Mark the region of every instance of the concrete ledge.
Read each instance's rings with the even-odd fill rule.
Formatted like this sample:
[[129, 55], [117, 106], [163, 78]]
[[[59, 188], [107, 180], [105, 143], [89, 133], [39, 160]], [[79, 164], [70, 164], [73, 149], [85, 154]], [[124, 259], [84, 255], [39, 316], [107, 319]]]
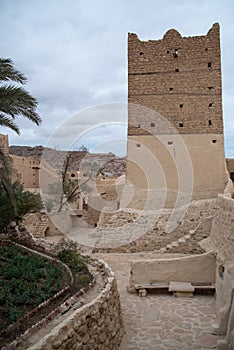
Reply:
[[131, 262], [131, 272], [129, 289], [135, 288], [136, 285], [147, 285], [168, 284], [173, 281], [184, 283], [190, 283], [194, 285], [201, 286], [201, 288], [206, 285], [211, 286], [215, 284], [216, 256], [212, 253], [204, 253], [206, 254], [188, 256], [184, 257], [169, 259], [141, 260]]

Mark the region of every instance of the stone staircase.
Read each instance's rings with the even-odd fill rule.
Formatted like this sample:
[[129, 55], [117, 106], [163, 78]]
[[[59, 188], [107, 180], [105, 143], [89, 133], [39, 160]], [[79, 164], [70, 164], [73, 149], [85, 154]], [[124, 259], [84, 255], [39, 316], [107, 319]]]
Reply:
[[174, 241], [169, 244], [168, 244], [164, 247], [160, 248], [160, 253], [166, 253], [170, 252], [173, 248], [178, 247], [184, 244], [189, 242], [193, 236], [195, 234], [196, 230], [190, 230], [187, 234], [177, 240]]
[[48, 227], [49, 227], [47, 222], [46, 221], [42, 221], [38, 223], [32, 233], [35, 239], [36, 238], [41, 238], [45, 237], [45, 232]]

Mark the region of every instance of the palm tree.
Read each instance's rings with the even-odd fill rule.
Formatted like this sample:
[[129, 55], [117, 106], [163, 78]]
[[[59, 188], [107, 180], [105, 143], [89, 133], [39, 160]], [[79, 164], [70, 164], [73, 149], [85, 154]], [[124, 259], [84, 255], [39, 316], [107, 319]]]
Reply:
[[[37, 100], [26, 91], [21, 85], [25, 84], [27, 80], [25, 76], [21, 72], [14, 68], [12, 60], [0, 58], [0, 126], [7, 127], [19, 134], [20, 134], [20, 130], [18, 126], [15, 122], [15, 119], [20, 116], [25, 117], [38, 125], [41, 123], [41, 117], [36, 113]], [[13, 189], [11, 177], [12, 170], [10, 158], [5, 154], [2, 148], [0, 148], [0, 189], [4, 189], [12, 205], [15, 216], [18, 216], [18, 208]]]
[[[0, 125], [7, 127], [13, 130], [18, 134], [20, 133], [20, 128], [16, 125], [15, 120], [17, 117], [22, 116], [27, 118], [38, 125], [41, 123], [41, 119], [39, 115], [35, 112], [37, 105], [37, 100], [32, 96], [21, 86], [17, 85], [20, 84], [25, 84], [27, 80], [25, 76], [22, 73], [15, 69], [11, 60], [12, 59], [6, 59], [0, 58], [0, 83], [2, 84], [0, 87]], [[18, 83], [13, 85], [12, 82]]]

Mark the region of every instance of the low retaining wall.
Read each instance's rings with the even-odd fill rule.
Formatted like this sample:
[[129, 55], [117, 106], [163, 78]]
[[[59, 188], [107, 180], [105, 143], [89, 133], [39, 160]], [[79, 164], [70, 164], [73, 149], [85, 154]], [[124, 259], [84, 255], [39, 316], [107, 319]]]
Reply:
[[196, 255], [179, 258], [167, 259], [147, 260], [135, 261], [131, 263], [131, 267], [130, 288], [132, 288], [137, 284], [147, 284], [161, 282], [166, 282], [168, 283], [172, 281], [180, 282], [203, 283], [215, 283], [215, 278], [216, 262], [215, 255], [211, 253], [206, 253], [201, 255]]
[[12, 349], [37, 350], [52, 350], [56, 349], [63, 350], [67, 349], [72, 350], [86, 349], [111, 350], [118, 350], [123, 334], [123, 326], [120, 303], [116, 280], [113, 273], [105, 262], [99, 260], [95, 260], [91, 263], [100, 270], [105, 280], [105, 286], [99, 294], [89, 303], [73, 311], [69, 311], [67, 318], [64, 319], [56, 326], [44, 336], [38, 342], [33, 345], [24, 347], [22, 342], [19, 347], [12, 347]]

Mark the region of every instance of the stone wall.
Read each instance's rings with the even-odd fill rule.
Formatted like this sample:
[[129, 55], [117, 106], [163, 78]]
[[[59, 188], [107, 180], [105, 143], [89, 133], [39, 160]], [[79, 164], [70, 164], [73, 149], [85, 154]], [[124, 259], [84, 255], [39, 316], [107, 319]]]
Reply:
[[103, 274], [105, 278], [106, 284], [98, 296], [89, 303], [72, 312], [60, 323], [43, 337], [34, 345], [27, 347], [28, 350], [42, 350], [67, 349], [71, 350], [88, 349], [92, 350], [94, 349], [103, 350], [118, 349], [123, 335], [123, 327], [120, 303], [116, 280], [112, 272], [106, 263], [100, 261], [97, 263], [105, 268]]
[[[221, 76], [219, 24], [215, 23], [206, 36], [182, 37], [180, 33], [174, 29], [167, 31], [162, 40], [140, 41], [136, 34], [129, 34], [128, 43], [128, 87], [129, 103], [139, 104], [158, 112], [169, 120], [171, 124], [178, 128], [178, 132], [187, 134], [202, 133], [219, 134], [223, 132], [222, 117]], [[128, 131], [129, 135], [135, 135], [144, 132], [144, 127], [139, 129], [138, 124], [142, 125], [139, 115], [135, 121], [135, 115], [130, 113], [129, 118], [129, 127]], [[151, 133], [155, 134], [161, 133], [157, 125], [151, 125], [151, 120], [148, 120], [148, 127], [151, 127]]]
[[233, 292], [234, 288], [234, 212], [234, 200], [223, 195], [219, 195], [216, 204], [216, 214], [213, 219], [210, 237], [206, 240], [202, 242], [202, 246], [208, 251], [212, 250], [216, 253], [217, 257], [216, 284], [216, 324], [214, 327], [214, 333], [226, 335], [224, 340], [218, 342], [218, 350], [226, 350], [230, 349], [229, 345], [234, 345], [234, 296]]

